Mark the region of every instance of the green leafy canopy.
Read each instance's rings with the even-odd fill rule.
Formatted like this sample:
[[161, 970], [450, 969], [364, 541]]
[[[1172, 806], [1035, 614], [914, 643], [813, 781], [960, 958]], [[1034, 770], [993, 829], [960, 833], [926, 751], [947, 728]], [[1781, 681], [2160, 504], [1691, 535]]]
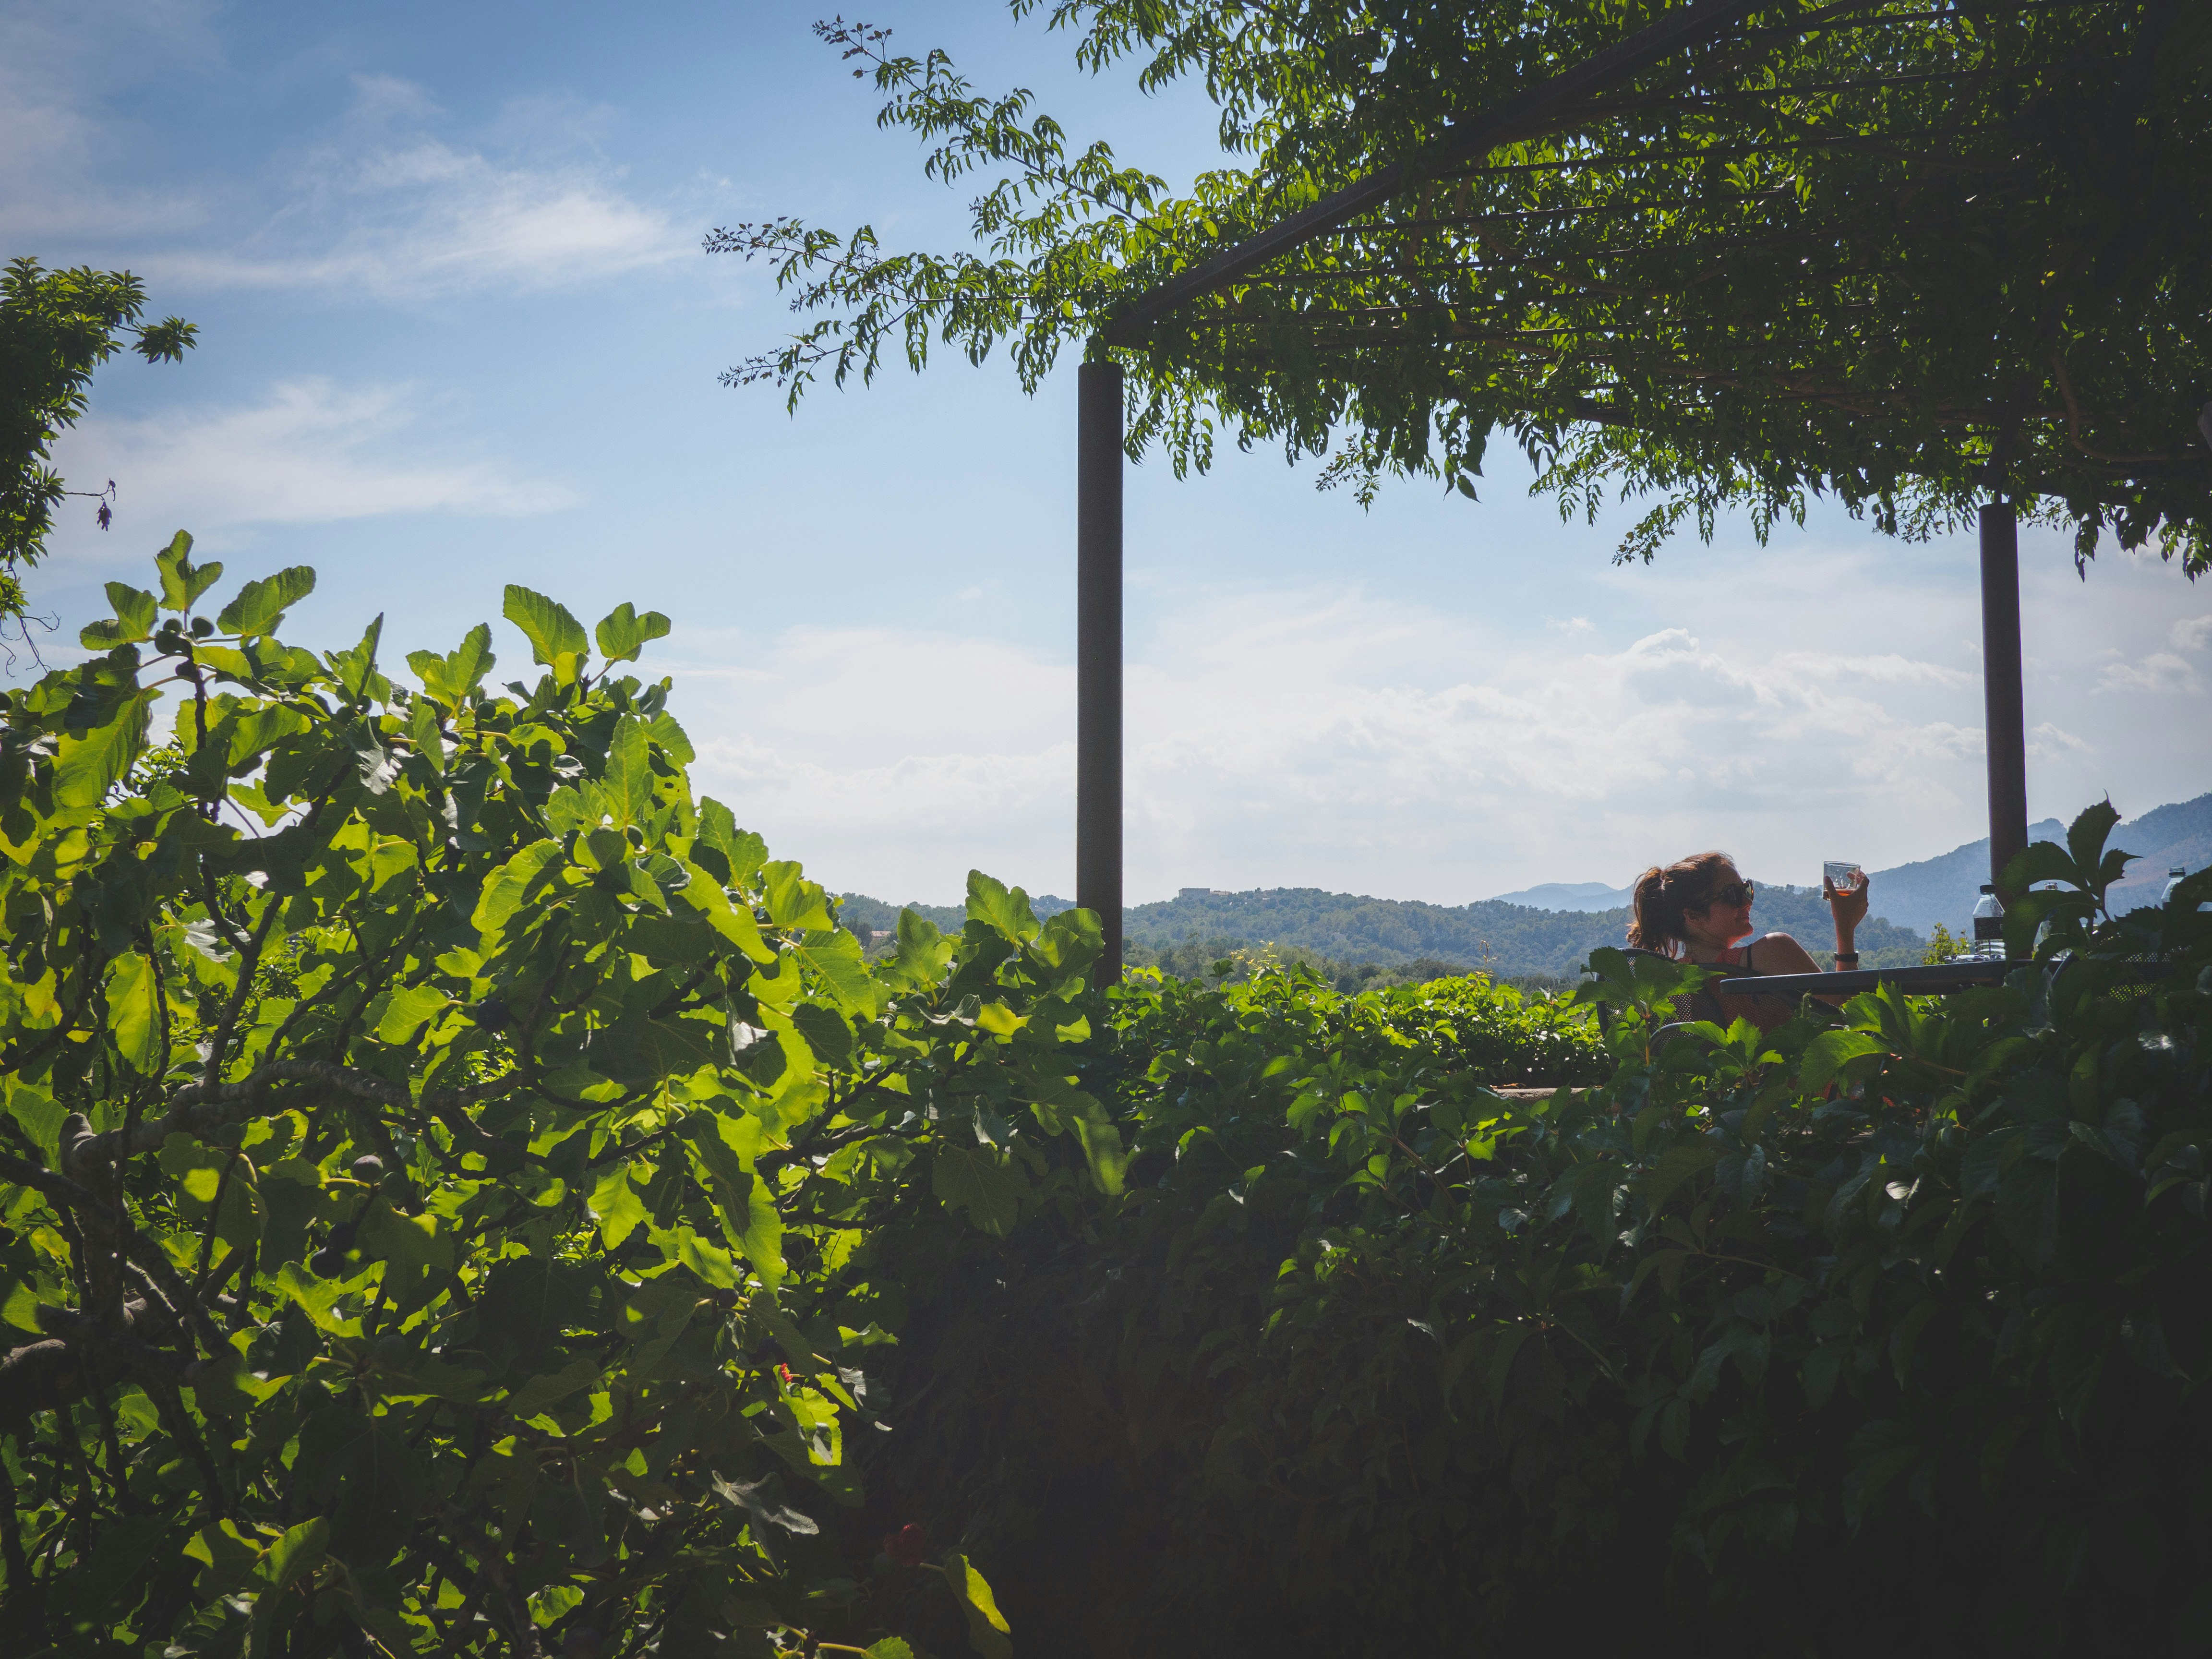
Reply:
[[[19, 256], [0, 271], [0, 610], [20, 612], [21, 596], [15, 570], [40, 561], [55, 511], [69, 491], [49, 462], [54, 441], [81, 417], [87, 406], [87, 390], [96, 368], [127, 346], [149, 363], [179, 361], [194, 343], [196, 327], [173, 316], [157, 324], [140, 324], [146, 301], [143, 283], [128, 272], [102, 272], [85, 266], [48, 271], [35, 259]], [[193, 597], [165, 586], [170, 603], [183, 606]]]
[[[1329, 459], [1322, 477], [1370, 495], [1384, 475], [1431, 477], [1473, 497], [1493, 434], [1510, 434], [1565, 514], [1654, 496], [1620, 550], [1645, 559], [1686, 519], [1709, 537], [1721, 510], [1741, 506], [1761, 537], [1823, 495], [1912, 538], [1960, 525], [1999, 492], [2031, 519], [2070, 527], [2083, 560], [2104, 537], [2181, 556], [2192, 575], [2212, 563], [2212, 469], [2200, 424], [2212, 387], [2201, 319], [2212, 306], [2212, 108], [2202, 94], [2212, 12], [2185, 5], [1956, 8], [1936, 16], [1915, 0], [1873, 0], [1836, 16], [1779, 3], [1724, 9], [1729, 26], [1632, 77], [1516, 122], [1480, 155], [1437, 158], [1513, 99], [1680, 8], [1571, 0], [1420, 7], [1351, 3], [1259, 9], [1231, 0], [1014, 1], [1075, 35], [1078, 63], [1099, 74], [1133, 60], [1147, 93], [1190, 79], [1217, 105], [1226, 164], [1178, 190], [1099, 141], [1081, 146], [1024, 90], [981, 94], [941, 52], [900, 55], [879, 27], [818, 25], [882, 97], [877, 122], [921, 138], [929, 179], [974, 185], [969, 250], [890, 251], [870, 226], [844, 234], [787, 216], [714, 231], [707, 249], [768, 260], [807, 324], [794, 337], [730, 369], [726, 383], [871, 380], [890, 354], [919, 370], [937, 346], [979, 362], [1003, 344], [1031, 392], [1068, 346], [1126, 368], [1132, 456], [1164, 443], [1177, 470], [1208, 465], [1218, 434]], [[1154, 319], [1129, 309], [1162, 283], [1390, 167], [1404, 173], [1388, 200]]]

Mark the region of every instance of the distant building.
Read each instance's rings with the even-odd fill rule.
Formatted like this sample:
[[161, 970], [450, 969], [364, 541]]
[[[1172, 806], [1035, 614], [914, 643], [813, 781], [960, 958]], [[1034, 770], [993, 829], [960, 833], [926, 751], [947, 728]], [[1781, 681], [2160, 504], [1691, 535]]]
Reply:
[[1184, 887], [1178, 890], [1178, 899], [1185, 899], [1216, 896], [1231, 896], [1231, 890], [1222, 890], [1202, 887]]

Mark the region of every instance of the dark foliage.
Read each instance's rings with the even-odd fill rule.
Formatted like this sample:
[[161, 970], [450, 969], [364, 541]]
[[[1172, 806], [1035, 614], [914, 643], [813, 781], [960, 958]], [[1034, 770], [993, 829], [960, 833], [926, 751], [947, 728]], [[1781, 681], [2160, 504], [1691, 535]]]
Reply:
[[2014, 913], [2019, 951], [2051, 919], [2042, 959], [2000, 988], [1934, 1003], [1867, 995], [1840, 1012], [1812, 1004], [1780, 1031], [1663, 1027], [1690, 973], [1611, 956], [1588, 997], [1610, 1010], [1614, 1073], [1602, 1087], [1533, 1104], [1499, 1100], [1419, 1042], [1377, 1042], [1286, 978], [1227, 991], [1137, 984], [1118, 998], [1113, 1044], [1087, 1063], [1086, 1088], [1116, 1103], [1134, 1152], [1129, 1195], [1073, 1231], [1044, 1229], [1000, 1249], [930, 1234], [896, 1373], [915, 1434], [886, 1448], [884, 1477], [917, 1507], [960, 1512], [1006, 1569], [1010, 1612], [1054, 1655], [1375, 1654], [1489, 1650], [1822, 1654], [2196, 1651], [2212, 1640], [2212, 1603], [2197, 1569], [2211, 1541], [2212, 1265], [2203, 1148], [2212, 1133], [2212, 921], [2202, 876], [2168, 909], [2113, 921], [2097, 905], [2115, 870], [2099, 808], [2016, 877], [2069, 884]]

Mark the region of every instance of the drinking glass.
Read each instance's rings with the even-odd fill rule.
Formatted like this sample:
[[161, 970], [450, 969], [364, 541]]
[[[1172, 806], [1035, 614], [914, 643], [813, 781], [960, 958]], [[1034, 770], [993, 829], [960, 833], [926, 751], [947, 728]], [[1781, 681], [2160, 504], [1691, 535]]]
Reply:
[[1856, 862], [1828, 860], [1824, 862], [1823, 872], [1826, 882], [1838, 892], [1846, 892], [1864, 883], [1865, 878], [1863, 867]]

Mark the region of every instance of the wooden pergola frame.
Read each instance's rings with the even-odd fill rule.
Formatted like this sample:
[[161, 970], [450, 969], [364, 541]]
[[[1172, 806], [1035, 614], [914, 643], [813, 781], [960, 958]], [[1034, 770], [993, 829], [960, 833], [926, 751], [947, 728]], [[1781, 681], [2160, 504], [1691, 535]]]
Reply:
[[[2003, 82], [2008, 71], [1985, 64], [1830, 84], [1728, 86], [1729, 62], [1754, 64], [1778, 43], [1824, 31], [1959, 22], [1961, 11], [1937, 3], [1923, 12], [1879, 11], [1887, 0], [1843, 0], [1810, 7], [1788, 28], [1738, 29], [1772, 0], [1694, 0], [1613, 46], [1486, 110], [1413, 157], [1390, 164], [1117, 306], [1079, 372], [1079, 569], [1078, 903], [1100, 915], [1109, 945], [1099, 973], [1117, 979], [1122, 956], [1122, 495], [1125, 450], [1124, 368], [1107, 353], [1156, 350], [1164, 331], [1223, 342], [1214, 368], [1228, 362], [1265, 375], [1287, 355], [1310, 365], [1478, 344], [1528, 380], [1532, 410], [1542, 394], [1540, 366], [1555, 339], [1593, 333], [1587, 323], [1527, 328], [1514, 304], [1486, 313], [1475, 294], [1481, 278], [1558, 279], [1562, 295], [1589, 297], [1589, 273], [1511, 263], [1506, 234], [1576, 216], [1622, 221], [1620, 258], [1707, 262], [1796, 253], [1789, 236], [1636, 239], [1632, 222], [1664, 217], [1671, 232], [1696, 203], [1605, 200], [1455, 214], [1446, 198], [1468, 180], [1545, 173], [1563, 181], [1597, 167], [1729, 156], [1729, 146], [1607, 156], [1601, 144], [1558, 161], [1496, 160], [1501, 148], [1601, 132], [1625, 116], [1663, 106], [1703, 112], [1769, 108], [1789, 98], [1839, 97]], [[1990, 497], [1978, 510], [1991, 878], [2028, 844], [2016, 516], [2001, 473], [2021, 409], [1995, 397], [1965, 398], [1932, 412], [1942, 425], [1993, 440]], [[1736, 158], [1798, 149], [1858, 155], [1901, 168], [2003, 176], [2011, 124], [1983, 120], [1893, 131], [1846, 125], [1764, 144], [1749, 131]], [[1729, 363], [1719, 349], [1679, 366], [1685, 382], [1733, 376], [1774, 406], [1798, 404], [1856, 414], [1928, 396], [1929, 387], [1825, 384], [1802, 367]], [[1579, 394], [1551, 403], [1551, 415], [1638, 427], [1633, 404]], [[1389, 304], [1346, 308], [1328, 302], [1332, 289], [1380, 276], [1405, 290]], [[2005, 15], [2116, 4], [2122, 0], [1999, 0]], [[1835, 315], [1834, 284], [1863, 271], [1811, 267], [1805, 253], [1804, 283], [1827, 283]], [[2136, 468], [2203, 464], [2178, 454], [2100, 458]], [[2027, 411], [2034, 419], [2078, 416], [2069, 390], [2066, 411]], [[1714, 199], [1720, 210], [1758, 200], [1753, 193]], [[1685, 55], [1702, 52], [1705, 79], [1684, 67]]]

